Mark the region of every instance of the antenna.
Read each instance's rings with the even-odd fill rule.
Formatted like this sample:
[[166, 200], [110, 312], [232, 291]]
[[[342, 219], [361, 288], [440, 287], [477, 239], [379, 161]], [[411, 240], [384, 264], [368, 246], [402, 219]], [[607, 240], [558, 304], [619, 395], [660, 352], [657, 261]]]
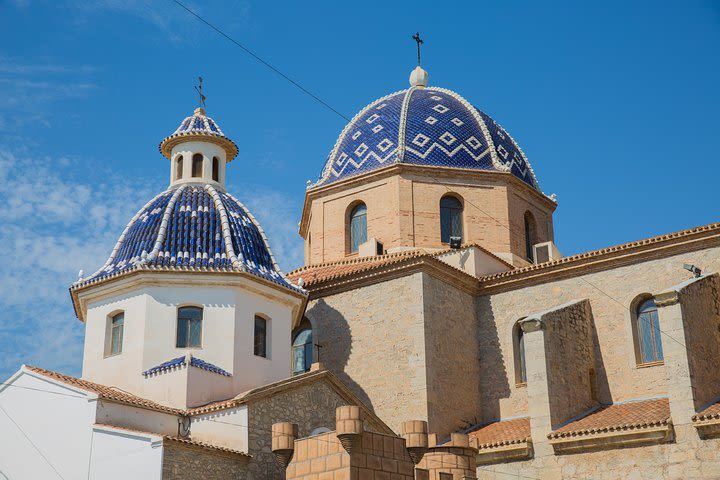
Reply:
[[199, 95], [199, 106], [203, 108], [204, 110], [205, 106], [205, 103], [206, 97], [202, 92], [202, 86], [203, 80], [201, 76], [198, 77], [199, 83], [199, 85], [195, 86], [195, 88]]
[[420, 36], [419, 32], [415, 32], [417, 33], [411, 37], [416, 41], [417, 45], [417, 55], [418, 65], [419, 67], [421, 62], [420, 59], [420, 47], [424, 42], [420, 37]]

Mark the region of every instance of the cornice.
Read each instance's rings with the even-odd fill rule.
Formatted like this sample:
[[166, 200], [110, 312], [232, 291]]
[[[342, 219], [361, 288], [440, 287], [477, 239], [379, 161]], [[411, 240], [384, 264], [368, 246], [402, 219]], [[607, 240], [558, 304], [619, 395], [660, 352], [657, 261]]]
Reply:
[[551, 262], [521, 268], [479, 278], [483, 294], [493, 294], [562, 279], [569, 278], [637, 263], [717, 246], [720, 245], [720, 222], [706, 225], [643, 240], [628, 243], [567, 257]]
[[286, 296], [286, 301], [292, 302], [291, 298], [299, 299], [303, 305], [298, 314], [301, 315], [307, 300], [307, 294], [298, 290], [294, 290], [266, 279], [255, 274], [239, 270], [186, 267], [163, 267], [148, 265], [139, 265], [132, 268], [107, 277], [81, 284], [71, 286], [69, 290], [76, 315], [79, 320], [85, 322], [84, 313], [89, 301], [109, 296], [130, 288], [137, 288], [145, 286], [156, 286], [165, 287], [175, 285], [182, 285], [205, 286], [209, 285], [228, 286], [241, 286], [253, 290], [262, 295], [268, 295], [272, 292]]

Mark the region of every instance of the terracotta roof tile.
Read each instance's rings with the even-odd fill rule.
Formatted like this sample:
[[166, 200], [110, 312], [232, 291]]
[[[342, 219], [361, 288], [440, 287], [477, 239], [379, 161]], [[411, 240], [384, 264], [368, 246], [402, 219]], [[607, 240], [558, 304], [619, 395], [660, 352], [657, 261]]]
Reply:
[[556, 438], [581, 435], [586, 435], [617, 430], [624, 430], [655, 426], [666, 425], [670, 419], [669, 402], [667, 398], [637, 401], [602, 406], [583, 417], [567, 424], [549, 434], [547, 438]]
[[287, 275], [288, 279], [296, 283], [302, 277], [305, 287], [325, 281], [346, 276], [384, 266], [400, 262], [409, 259], [435, 255], [424, 250], [413, 250], [389, 254], [351, 259], [306, 266], [291, 272]]
[[[350, 259], [305, 266], [289, 273], [286, 278], [296, 283], [302, 277], [305, 287], [327, 281], [357, 274], [412, 259], [423, 258], [435, 258], [453, 251], [452, 249], [433, 250], [421, 249], [415, 249], [387, 254], [365, 257], [358, 257]], [[462, 249], [476, 248], [505, 265], [510, 269], [515, 267], [478, 244], [463, 245]]]
[[31, 366], [25, 365], [26, 369], [44, 376], [98, 395], [99, 397], [119, 402], [138, 406], [154, 410], [175, 414], [184, 414], [183, 410], [165, 406], [150, 400], [142, 398], [112, 387], [99, 384], [82, 379], [39, 368]]
[[696, 422], [699, 421], [705, 421], [709, 420], [720, 419], [720, 400], [719, 402], [714, 403], [692, 417], [692, 420]]
[[498, 421], [482, 426], [476, 430], [467, 433], [471, 440], [476, 440], [480, 449], [525, 442], [529, 439], [531, 435], [529, 418], [514, 419]]
[[658, 236], [617, 245], [561, 258], [561, 259], [538, 264], [533, 264], [528, 266], [486, 276], [479, 278], [484, 282], [490, 282], [509, 277], [521, 276], [528, 273], [543, 270], [550, 269], [553, 267], [578, 262], [586, 259], [590, 259], [647, 246], [651, 246], [666, 243], [679, 243], [676, 241], [686, 239], [695, 235], [712, 234], [716, 234], [720, 227], [720, 223], [713, 223]]

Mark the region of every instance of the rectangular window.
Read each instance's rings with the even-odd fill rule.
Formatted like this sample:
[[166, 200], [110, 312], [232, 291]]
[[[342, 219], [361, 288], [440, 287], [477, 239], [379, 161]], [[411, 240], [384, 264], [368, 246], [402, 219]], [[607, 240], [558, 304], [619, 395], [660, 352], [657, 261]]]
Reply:
[[259, 316], [255, 316], [254, 327], [254, 353], [256, 356], [267, 357], [267, 321]]
[[177, 326], [177, 339], [176, 346], [179, 348], [200, 348], [202, 339], [202, 327], [203, 309], [198, 307], [183, 307], [178, 309]]
[[111, 319], [111, 336], [110, 355], [114, 355], [118, 354], [122, 352], [122, 347], [124, 324], [124, 311], [115, 315]]

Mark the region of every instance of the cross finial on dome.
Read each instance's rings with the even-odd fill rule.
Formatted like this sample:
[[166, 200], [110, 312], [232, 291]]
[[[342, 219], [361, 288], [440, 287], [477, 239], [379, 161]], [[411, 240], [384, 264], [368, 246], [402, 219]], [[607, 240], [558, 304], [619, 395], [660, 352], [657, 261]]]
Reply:
[[420, 47], [424, 42], [420, 37], [419, 32], [412, 36], [415, 41], [417, 45], [417, 52], [418, 66], [411, 72], [410, 79], [410, 85], [413, 87], [426, 87], [428, 84], [428, 74], [425, 70], [420, 67]]
[[206, 96], [202, 93], [202, 86], [203, 80], [201, 76], [198, 77], [199, 83], [199, 85], [195, 86], [196, 91], [198, 92], [199, 98], [199, 108], [203, 110], [203, 115], [204, 113]]

